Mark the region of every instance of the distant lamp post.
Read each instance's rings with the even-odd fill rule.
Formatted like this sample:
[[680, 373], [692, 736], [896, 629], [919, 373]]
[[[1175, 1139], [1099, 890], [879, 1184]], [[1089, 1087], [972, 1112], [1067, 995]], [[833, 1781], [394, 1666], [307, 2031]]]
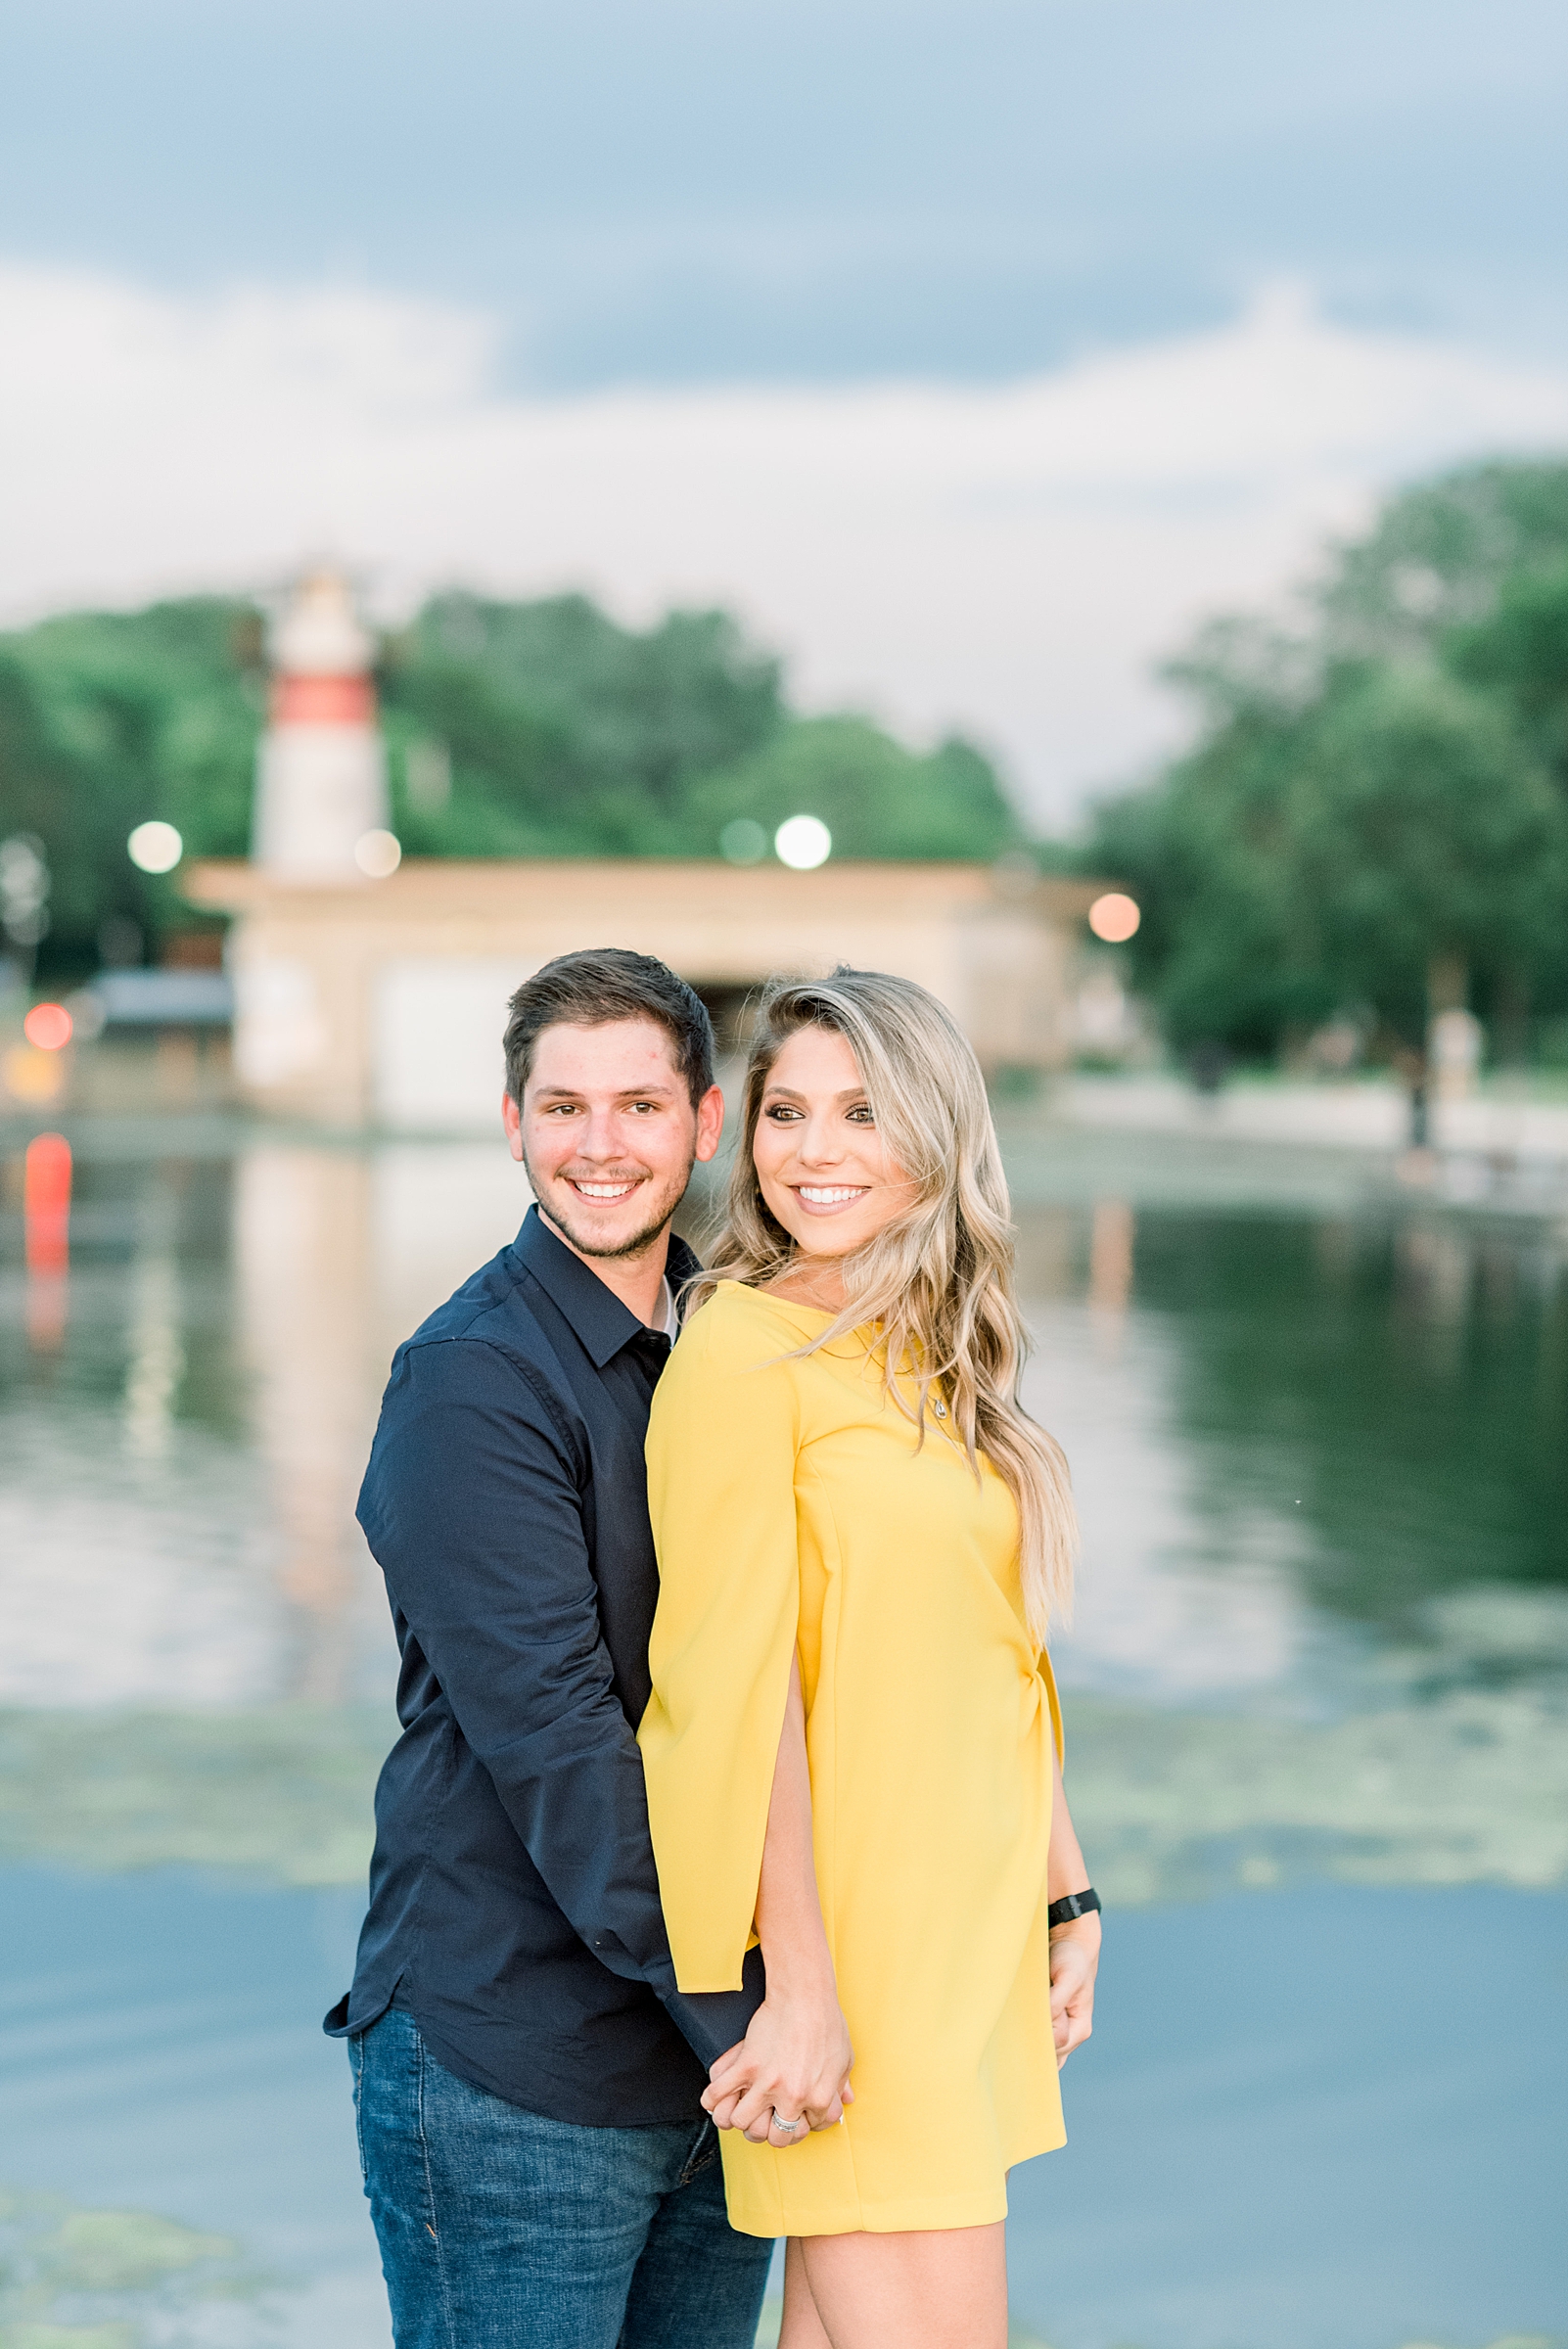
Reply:
[[739, 866], [755, 865], [762, 860], [767, 852], [767, 836], [764, 827], [753, 818], [739, 817], [725, 823], [719, 835], [719, 852], [726, 861]]
[[1141, 911], [1136, 901], [1127, 895], [1113, 892], [1101, 896], [1090, 905], [1087, 916], [1088, 925], [1093, 935], [1105, 944], [1124, 944], [1136, 933], [1141, 921]]
[[1486, 1037], [1480, 1022], [1466, 1008], [1453, 1007], [1440, 1011], [1430, 1022], [1428, 1036], [1428, 1056], [1436, 1081], [1438, 1099], [1448, 1101], [1466, 1099], [1474, 1088]]
[[792, 869], [805, 871], [817, 868], [828, 859], [832, 849], [832, 836], [826, 824], [816, 817], [799, 813], [780, 825], [774, 837], [774, 849], [779, 860]]
[[141, 871], [160, 875], [173, 871], [183, 855], [183, 837], [172, 824], [160, 820], [149, 820], [138, 825], [129, 835], [127, 851], [131, 860]]
[[51, 878], [42, 841], [36, 835], [21, 833], [0, 841], [0, 931], [4, 944], [19, 950], [22, 985], [26, 983], [37, 949], [50, 928], [48, 901]]
[[361, 835], [353, 848], [353, 859], [360, 872], [373, 879], [389, 878], [398, 867], [402, 853], [400, 844], [392, 832], [375, 827]]

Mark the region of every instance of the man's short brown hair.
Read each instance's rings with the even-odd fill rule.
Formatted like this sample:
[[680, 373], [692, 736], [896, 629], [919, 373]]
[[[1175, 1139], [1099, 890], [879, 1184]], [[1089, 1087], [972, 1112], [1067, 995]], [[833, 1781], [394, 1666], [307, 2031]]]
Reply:
[[534, 1042], [542, 1030], [557, 1023], [593, 1027], [624, 1019], [645, 1018], [662, 1027], [670, 1037], [675, 1065], [688, 1086], [694, 1108], [714, 1082], [714, 1035], [708, 1010], [697, 992], [660, 960], [628, 950], [607, 947], [579, 950], [553, 959], [521, 985], [510, 1000], [504, 1042], [507, 1091], [520, 1104], [530, 1072]]

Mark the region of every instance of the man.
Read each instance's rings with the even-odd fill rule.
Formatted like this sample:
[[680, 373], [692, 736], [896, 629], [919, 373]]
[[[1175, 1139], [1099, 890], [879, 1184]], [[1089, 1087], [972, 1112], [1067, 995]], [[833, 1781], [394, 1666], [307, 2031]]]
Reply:
[[715, 2130], [699, 2104], [709, 2064], [743, 2036], [761, 1992], [682, 1999], [665, 1939], [634, 1728], [648, 1697], [647, 1643], [658, 1590], [642, 1457], [651, 1396], [673, 1336], [679, 1289], [696, 1261], [669, 1229], [696, 1162], [715, 1155], [723, 1119], [707, 1012], [690, 988], [652, 958], [610, 948], [562, 956], [517, 990], [506, 1034], [505, 1130], [535, 1195], [517, 1240], [466, 1283], [395, 1355], [357, 1514], [387, 1581], [401, 1656], [397, 1705], [403, 1732], [380, 1775], [370, 1902], [351, 1989], [325, 2026], [349, 2041], [361, 2158], [400, 2349], [751, 2349], [770, 2247], [728, 2229]]

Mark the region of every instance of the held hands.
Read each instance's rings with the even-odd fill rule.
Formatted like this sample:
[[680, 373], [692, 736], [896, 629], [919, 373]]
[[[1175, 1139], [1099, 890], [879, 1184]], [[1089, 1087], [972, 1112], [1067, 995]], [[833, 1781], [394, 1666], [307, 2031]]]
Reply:
[[[765, 2000], [753, 2018], [745, 2039], [725, 2052], [712, 2067], [710, 2085], [700, 2099], [719, 2129], [739, 2128], [749, 2141], [782, 2149], [804, 2141], [809, 2131], [834, 2126], [854, 2095], [847, 2078], [854, 2057], [830, 1972], [825, 1981], [797, 1992], [770, 1980]], [[774, 2115], [803, 2124], [793, 2130], [779, 2130]]]
[[1049, 1938], [1051, 1990], [1050, 2004], [1053, 2035], [1059, 2071], [1072, 2051], [1091, 2036], [1094, 1987], [1101, 1943], [1101, 1925], [1098, 1913], [1091, 1913], [1051, 1930]]

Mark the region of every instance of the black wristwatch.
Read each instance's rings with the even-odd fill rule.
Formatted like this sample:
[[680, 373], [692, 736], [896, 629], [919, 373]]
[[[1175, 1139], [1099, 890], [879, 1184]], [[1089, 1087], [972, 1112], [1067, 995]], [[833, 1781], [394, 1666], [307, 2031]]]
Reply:
[[1067, 1923], [1087, 1913], [1101, 1911], [1102, 1903], [1091, 1886], [1080, 1892], [1068, 1895], [1049, 1904], [1047, 1911], [1048, 1929]]

